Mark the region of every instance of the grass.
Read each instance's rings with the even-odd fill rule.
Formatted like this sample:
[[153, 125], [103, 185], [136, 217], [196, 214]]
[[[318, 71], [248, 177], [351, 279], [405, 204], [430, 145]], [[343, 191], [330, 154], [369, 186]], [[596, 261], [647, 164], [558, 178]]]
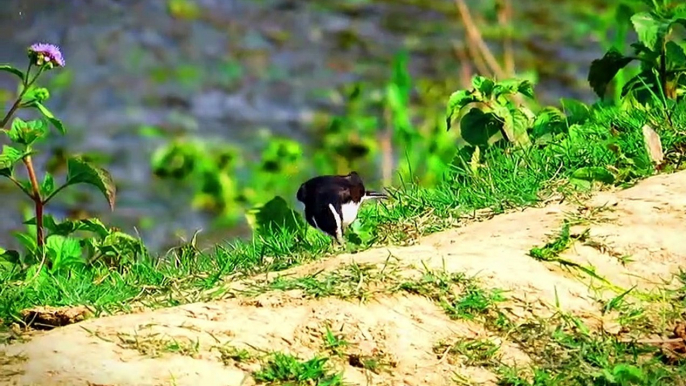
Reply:
[[[656, 334], [665, 335], [683, 310], [686, 287], [686, 274], [678, 275], [680, 287], [653, 297], [654, 301], [639, 304], [627, 301], [626, 293], [599, 304], [605, 314], [612, 314], [621, 327], [614, 332], [607, 324], [598, 329], [587, 325], [584, 320], [560, 310], [551, 316], [511, 320], [498, 307], [504, 296], [479, 286], [477, 280], [463, 275], [423, 269], [410, 277], [398, 268], [396, 261], [390, 259], [381, 267], [353, 264], [328, 272], [319, 272], [299, 278], [279, 278], [254, 284], [242, 294], [255, 297], [266, 291], [301, 291], [309, 298], [336, 297], [346, 299], [368, 300], [375, 295], [399, 293], [408, 293], [424, 296], [436, 302], [450, 318], [476, 320], [482, 324], [493, 338], [470, 338], [458, 335], [447, 341], [437, 341], [432, 349], [439, 361], [446, 359], [452, 366], [484, 367], [497, 374], [499, 385], [680, 385], [686, 375], [686, 356], [638, 338]], [[225, 364], [259, 361], [261, 367], [253, 372], [253, 378], [262, 384], [321, 385], [343, 385], [340, 366], [353, 366], [377, 374], [385, 371], [392, 372], [395, 363], [383, 355], [363, 355], [355, 351], [355, 345], [326, 325], [321, 338], [320, 352], [306, 361], [290, 354], [279, 352], [258, 355], [230, 346], [218, 348]], [[532, 362], [523, 366], [506, 359], [501, 345], [497, 342], [508, 341], [530, 357]], [[158, 349], [152, 350], [139, 339], [127, 339], [134, 349], [143, 348], [147, 354], [160, 351], [173, 352], [167, 340], [156, 340]], [[469, 378], [456, 374], [461, 383], [469, 384]]]
[[156, 358], [166, 353], [183, 355], [192, 357], [196, 357], [199, 353], [199, 342], [193, 342], [187, 339], [177, 339], [159, 334], [148, 334], [144, 335], [119, 333], [117, 337], [118, 339], [117, 343], [120, 347], [128, 349], [136, 349], [142, 355]]
[[455, 341], [450, 343], [440, 342], [433, 347], [433, 352], [438, 356], [439, 360], [447, 356], [458, 359], [448, 360], [452, 364], [461, 363], [467, 366], [482, 366], [486, 367], [495, 366], [497, 362], [500, 346], [488, 339], [476, 339], [472, 338], [456, 337]]
[[[365, 302], [380, 294], [414, 294], [434, 300], [450, 318], [477, 321], [494, 334], [517, 344], [534, 360], [524, 368], [501, 360], [501, 348], [490, 340], [457, 338], [450, 342], [435, 342], [435, 354], [464, 365], [491, 367], [498, 375], [500, 385], [642, 385], [683, 384], [686, 366], [673, 364], [681, 359], [666, 354], [663, 347], [623, 340], [606, 332], [593, 332], [580, 320], [560, 312], [552, 317], [518, 323], [507, 318], [498, 305], [507, 298], [503, 292], [482, 287], [477, 279], [460, 274], [423, 269], [410, 276], [400, 271], [391, 256], [382, 267], [354, 264], [328, 272], [258, 281], [237, 292], [229, 283], [250, 275], [281, 270], [317, 259], [334, 251], [326, 237], [311, 237], [302, 230], [281, 229], [271, 234], [257, 236], [250, 242], [236, 242], [200, 252], [191, 245], [183, 245], [158, 258], [149, 256], [125, 266], [110, 266], [98, 263], [87, 267], [47, 274], [0, 268], [0, 317], [5, 325], [22, 322], [20, 311], [36, 305], [66, 306], [86, 304], [94, 309], [96, 315], [126, 312], [137, 306], [157, 308], [235, 296], [255, 296], [266, 291], [301, 291], [308, 298], [334, 297]], [[442, 182], [430, 189], [408, 182], [391, 192], [391, 204], [363, 208], [360, 218], [371, 237], [354, 248], [360, 251], [377, 245], [412, 244], [420, 236], [479, 219], [480, 213], [498, 213], [521, 206], [539, 205], [551, 197], [585, 194], [590, 186], [571, 178], [579, 167], [600, 166], [617, 170], [615, 186], [626, 187], [654, 173], [643, 146], [641, 126], [658, 118], [646, 112], [599, 108], [590, 122], [574, 128], [573, 133], [544, 147], [535, 146], [525, 151], [494, 147], [484, 150], [478, 175], [456, 161]], [[342, 376], [331, 364], [337, 361], [375, 373], [393, 368], [388, 358], [357, 355], [345, 338], [328, 329], [322, 337], [322, 353], [306, 361], [286, 353], [272, 353], [259, 359], [261, 364], [252, 376], [261, 384], [342, 385]], [[683, 309], [686, 284], [680, 289], [653, 295], [652, 306], [630, 303], [622, 295], [603, 304], [607, 314], [615, 314], [621, 331], [665, 334], [668, 322], [678, 317], [676, 310]], [[593, 276], [593, 269], [563, 260], [560, 256], [576, 239], [603, 248], [587, 238], [588, 234], [572, 235], [571, 227], [595, 220], [581, 217], [569, 219], [549, 242], [531, 249], [532, 258], [570, 266]], [[170, 353], [193, 356], [200, 350], [194, 342], [182, 342], [156, 336], [147, 338], [123, 336], [118, 343], [152, 356]], [[680, 150], [686, 138], [673, 129], [658, 129], [667, 158], [666, 171], [680, 169]], [[256, 360], [256, 355], [246, 350], [225, 346], [216, 348], [226, 365]], [[681, 103], [671, 116], [676, 126], [686, 127], [686, 104]]]
[[315, 357], [306, 361], [302, 361], [292, 355], [276, 352], [271, 357], [266, 360], [261, 369], [253, 373], [253, 377], [258, 383], [279, 384], [286, 384], [295, 386], [306, 385], [333, 386], [343, 385], [342, 380], [342, 374], [336, 373], [327, 368], [328, 357]]
[[[371, 234], [369, 240], [358, 246], [359, 250], [379, 245], [412, 243], [420, 236], [476, 219], [474, 214], [487, 209], [496, 214], [511, 208], [539, 204], [552, 196], [578, 192], [570, 177], [579, 167], [590, 166], [610, 167], [620, 171], [616, 185], [627, 186], [654, 173], [643, 145], [641, 126], [663, 118], [658, 113], [648, 113], [636, 110], [623, 111], [613, 108], [599, 108], [588, 123], [575, 127], [573, 133], [544, 147], [533, 147], [523, 152], [493, 147], [483, 151], [482, 167], [477, 175], [457, 163], [451, 167], [443, 181], [433, 188], [424, 188], [409, 182], [391, 192], [392, 204], [363, 208], [360, 218]], [[101, 264], [55, 273], [28, 274], [17, 269], [0, 268], [0, 282], [9, 283], [0, 287], [0, 318], [6, 324], [21, 322], [19, 311], [35, 305], [64, 306], [82, 304], [91, 306], [97, 315], [128, 311], [131, 303], [138, 303], [151, 307], [164, 307], [211, 299], [226, 295], [215, 289], [227, 279], [269, 271], [278, 271], [319, 258], [332, 252], [330, 241], [324, 237], [307, 237], [303, 231], [292, 232], [282, 229], [268, 236], [259, 236], [250, 242], [235, 242], [217, 246], [213, 251], [199, 251], [187, 245], [174, 249], [161, 258], [149, 256], [125, 266], [108, 266]], [[672, 155], [672, 149], [677, 149], [686, 141], [686, 137], [670, 129], [658, 130], [667, 154], [667, 171], [676, 167], [678, 154]], [[686, 125], [686, 103], [678, 105], [672, 116], [675, 126]], [[643, 167], [630, 159], [647, 161]]]
[[533, 365], [527, 368], [518, 368], [514, 366], [500, 365], [500, 385], [652, 385], [683, 384], [686, 368], [682, 366], [672, 366], [665, 363], [660, 348], [634, 341], [623, 341], [611, 335], [600, 333], [593, 333], [579, 320], [564, 314], [557, 314], [552, 318], [535, 320], [512, 331], [508, 336], [520, 346], [532, 359]]
[[313, 299], [328, 297], [365, 302], [377, 295], [386, 295], [399, 293], [423, 296], [437, 302], [452, 319], [482, 319], [493, 312], [497, 303], [506, 300], [503, 291], [496, 289], [486, 289], [481, 286], [477, 278], [455, 273], [450, 273], [444, 270], [431, 270], [426, 267], [420, 270], [401, 270], [396, 261], [388, 258], [382, 267], [352, 263], [327, 273], [317, 272], [313, 274], [291, 278], [280, 276], [272, 280], [253, 283], [246, 289], [241, 291], [242, 295], [253, 296], [270, 291], [301, 291], [305, 297]]

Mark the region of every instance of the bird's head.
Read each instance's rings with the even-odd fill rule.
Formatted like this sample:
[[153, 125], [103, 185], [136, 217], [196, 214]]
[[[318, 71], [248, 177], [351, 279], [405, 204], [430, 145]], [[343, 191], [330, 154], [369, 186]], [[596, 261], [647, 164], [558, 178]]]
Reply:
[[358, 173], [356, 171], [352, 171], [345, 177], [353, 184], [362, 184], [362, 180]]

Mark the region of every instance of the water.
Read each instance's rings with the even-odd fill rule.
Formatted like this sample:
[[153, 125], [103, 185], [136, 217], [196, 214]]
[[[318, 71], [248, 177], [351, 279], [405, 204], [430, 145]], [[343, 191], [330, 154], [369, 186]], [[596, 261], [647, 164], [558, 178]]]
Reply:
[[[74, 152], [100, 152], [108, 157], [107, 165], [118, 185], [117, 211], [110, 213], [103, 198], [90, 190], [54, 203], [53, 212], [60, 215], [83, 209], [134, 234], [137, 230], [152, 249], [162, 248], [174, 242], [177, 234], [191, 235], [196, 228], [207, 228], [211, 218], [190, 209], [188, 193], [151, 176], [149, 156], [161, 140], [140, 137], [139, 127], [152, 124], [170, 132], [193, 131], [207, 138], [217, 137], [247, 145], [257, 129], [264, 128], [308, 142], [307, 130], [317, 110], [332, 108], [321, 92], [354, 80], [382, 81], [388, 77], [388, 64], [393, 53], [407, 43], [413, 47], [410, 72], [416, 77], [439, 79], [459, 76], [451, 41], [462, 36], [454, 13], [435, 10], [449, 8], [453, 1], [437, 1], [433, 9], [392, 2], [368, 2], [361, 12], [335, 8], [326, 2], [211, 0], [198, 0], [202, 15], [196, 20], [175, 19], [168, 14], [166, 1], [108, 0], [4, 0], [0, 32], [5, 38], [0, 43], [1, 61], [25, 67], [25, 47], [37, 41], [59, 44], [68, 66], [46, 78], [54, 85], [62, 85], [47, 104], [68, 126], [68, 137], [52, 140], [46, 147]], [[592, 99], [592, 93], [582, 82], [590, 59], [598, 56], [597, 46], [577, 50], [551, 47], [552, 55], [569, 62], [560, 76], [543, 77], [536, 90], [543, 101], [552, 102], [562, 96]], [[3, 204], [0, 208], [0, 246], [17, 246], [8, 231], [17, 229], [22, 217], [18, 210], [23, 199], [3, 180], [0, 185]], [[214, 241], [248, 233], [245, 226], [214, 235]], [[14, 87], [10, 76], [0, 76], [0, 87]], [[543, 36], [533, 42], [543, 46], [549, 43]], [[527, 47], [519, 47], [518, 52], [526, 55]], [[156, 220], [153, 226], [145, 226], [149, 219]], [[360, 38], [361, 44], [349, 43]], [[532, 7], [537, 2], [525, 1]]]

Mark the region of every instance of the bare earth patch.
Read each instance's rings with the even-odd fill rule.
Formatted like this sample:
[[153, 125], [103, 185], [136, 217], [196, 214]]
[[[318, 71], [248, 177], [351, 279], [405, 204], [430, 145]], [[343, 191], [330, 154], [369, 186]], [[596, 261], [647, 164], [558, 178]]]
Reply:
[[[1, 385], [255, 385], [252, 375], [264, 363], [257, 359], [269, 352], [285, 352], [306, 360], [327, 352], [333, 369], [344, 372], [344, 381], [354, 385], [454, 385], [456, 375], [475, 384], [495, 384], [497, 377], [489, 366], [449, 356], [452, 343], [461, 339], [498, 341], [501, 361], [525, 367], [530, 360], [525, 348], [496, 335], [480, 320], [451, 319], [437, 302], [419, 294], [399, 291], [378, 292], [366, 302], [328, 297], [315, 298], [297, 290], [269, 290], [256, 297], [245, 296], [208, 303], [193, 304], [149, 312], [87, 320], [34, 335], [29, 341], [0, 348]], [[405, 279], [418, 278], [424, 268], [476, 277], [485, 288], [502, 289], [507, 299], [499, 308], [515, 321], [550, 314], [559, 308], [586, 320], [602, 320], [600, 300], [607, 300], [634, 286], [645, 293], [670, 285], [670, 280], [686, 262], [686, 172], [652, 177], [625, 191], [602, 192], [583, 204], [568, 203], [524, 210], [426, 237], [414, 246], [380, 248], [356, 254], [347, 254], [270, 275], [294, 278], [335, 271], [352, 263], [374, 265], [382, 269], [391, 257], [397, 262], [396, 272]], [[565, 219], [572, 224], [572, 233], [585, 234], [559, 255], [562, 259], [584, 266], [596, 274], [592, 276], [556, 263], [539, 261], [528, 255], [532, 247], [544, 245], [559, 233]], [[347, 344], [339, 355], [327, 351], [323, 339], [328, 332]], [[444, 351], [436, 349], [438, 342], [449, 342]]]

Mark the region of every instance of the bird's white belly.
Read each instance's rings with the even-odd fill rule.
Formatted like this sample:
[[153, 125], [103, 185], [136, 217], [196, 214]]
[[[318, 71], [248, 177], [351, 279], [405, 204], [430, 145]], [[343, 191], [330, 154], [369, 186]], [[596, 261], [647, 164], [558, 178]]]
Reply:
[[349, 225], [356, 219], [360, 205], [360, 203], [351, 202], [342, 205], [341, 209], [342, 213], [342, 224], [345, 226]]

